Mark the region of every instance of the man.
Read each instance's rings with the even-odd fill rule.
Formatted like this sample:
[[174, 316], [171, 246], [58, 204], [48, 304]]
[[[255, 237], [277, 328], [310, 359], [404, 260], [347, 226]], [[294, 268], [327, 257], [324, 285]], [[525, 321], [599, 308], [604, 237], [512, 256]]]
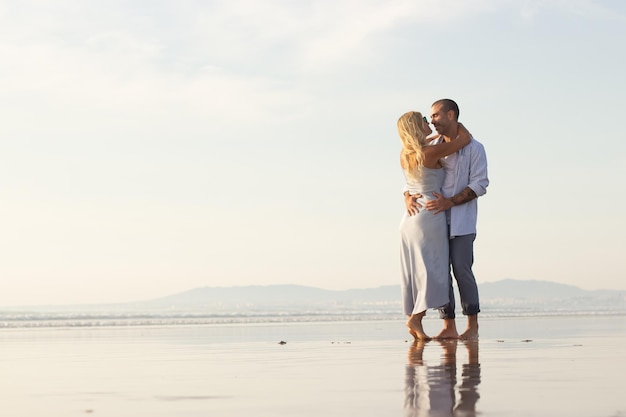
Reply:
[[[444, 158], [442, 162], [446, 173], [441, 195], [434, 193], [437, 199], [428, 201], [425, 208], [437, 214], [445, 210], [449, 228], [450, 265], [459, 289], [463, 312], [468, 318], [467, 329], [460, 336], [457, 331], [455, 321], [455, 302], [451, 273], [449, 277], [450, 283], [449, 293], [450, 303], [440, 310], [440, 316], [444, 321], [444, 328], [435, 338], [449, 338], [474, 339], [478, 337], [478, 315], [480, 311], [478, 291], [476, 281], [472, 271], [473, 259], [473, 245], [476, 235], [477, 213], [477, 197], [485, 194], [489, 182], [487, 174], [487, 162], [484, 147], [472, 137], [471, 143], [456, 153]], [[432, 124], [440, 135], [432, 143], [449, 142], [457, 136], [459, 111], [457, 103], [449, 99], [442, 99], [435, 102], [431, 107]], [[405, 192], [405, 204], [409, 213], [413, 213], [422, 207], [416, 200], [416, 195], [412, 196]]]

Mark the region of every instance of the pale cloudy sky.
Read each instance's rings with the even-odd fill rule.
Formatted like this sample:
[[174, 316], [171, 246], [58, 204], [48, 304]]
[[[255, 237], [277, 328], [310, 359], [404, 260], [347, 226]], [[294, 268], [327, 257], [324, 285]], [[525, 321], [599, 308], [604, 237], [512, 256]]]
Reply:
[[505, 278], [550, 280], [590, 289], [624, 289], [626, 141], [623, 113], [626, 94], [626, 4], [620, 0], [515, 0], [123, 1], [45, 1], [0, 1], [0, 110], [3, 118], [0, 124], [0, 306], [130, 301], [167, 295], [195, 287], [288, 283], [335, 289], [400, 284], [398, 227], [403, 210], [396, 118], [409, 109], [428, 113], [432, 101], [446, 96], [459, 102], [462, 120], [487, 149], [492, 184], [479, 202], [479, 232], [475, 250], [477, 279], [481, 283]]

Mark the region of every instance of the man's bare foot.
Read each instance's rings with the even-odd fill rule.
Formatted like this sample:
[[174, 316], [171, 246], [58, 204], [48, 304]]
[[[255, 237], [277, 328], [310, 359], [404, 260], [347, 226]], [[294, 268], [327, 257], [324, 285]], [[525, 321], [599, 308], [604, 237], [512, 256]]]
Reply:
[[465, 340], [477, 340], [479, 335], [478, 334], [478, 328], [479, 328], [478, 324], [477, 315], [468, 316], [468, 320], [467, 329], [459, 337], [460, 339]]
[[409, 333], [417, 340], [429, 340], [432, 338], [425, 334], [422, 324], [422, 319], [426, 313], [424, 312], [412, 315], [411, 315], [409, 319], [407, 320], [406, 325], [409, 329]]
[[436, 337], [435, 335], [435, 339], [457, 339], [459, 336], [456, 328], [455, 319], [444, 319], [444, 327]]
[[442, 339], [458, 339], [459, 335], [456, 329], [442, 329], [440, 333], [436, 336], [435, 335], [435, 339], [441, 340]]
[[459, 339], [464, 340], [478, 340], [479, 336], [478, 331], [478, 326], [474, 326], [476, 327], [468, 327], [460, 336], [459, 334]]

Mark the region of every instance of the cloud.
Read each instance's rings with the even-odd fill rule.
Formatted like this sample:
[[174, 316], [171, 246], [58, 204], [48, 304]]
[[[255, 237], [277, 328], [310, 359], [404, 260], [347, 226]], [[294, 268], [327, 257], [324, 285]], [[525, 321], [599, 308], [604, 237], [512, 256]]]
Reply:
[[333, 75], [376, 63], [381, 52], [377, 37], [402, 27], [422, 26], [435, 28], [477, 15], [514, 8], [528, 19], [550, 8], [597, 16], [616, 16], [610, 10], [594, 1], [530, 1], [524, 2], [484, 0], [415, 1], [411, 0], [319, 0], [314, 2], [231, 0], [186, 3], [118, 2], [96, 2], [87, 7], [83, 2], [67, 0], [61, 4], [31, 1], [0, 8], [0, 23], [7, 35], [0, 40], [0, 53], [5, 64], [1, 70], [0, 92], [48, 118], [53, 112], [79, 108], [93, 117], [104, 114], [113, 118], [130, 113], [154, 120], [194, 120], [223, 125], [238, 121], [243, 108], [255, 109], [246, 116], [249, 122], [269, 122], [273, 120], [298, 119], [309, 112], [320, 84], [332, 90]]
[[[172, 70], [159, 64], [164, 54], [164, 47], [158, 42], [150, 42], [126, 30], [96, 34], [74, 42], [50, 41], [44, 36], [23, 43], [0, 42], [0, 52], [5, 63], [0, 82], [0, 92], [13, 100], [5, 101], [7, 112], [29, 109], [29, 113], [39, 113], [42, 120], [59, 118], [58, 113], [77, 112], [87, 116], [85, 123], [93, 123], [93, 118], [114, 117], [125, 114], [133, 114], [139, 123], [144, 116], [153, 119], [182, 117], [224, 123], [239, 119], [237, 114], [243, 105], [257, 109], [247, 119], [252, 122], [266, 119], [279, 110], [298, 103], [297, 94], [293, 94], [294, 87], [276, 78], [262, 74], [240, 74], [207, 62], [192, 71]], [[72, 124], [81, 123], [81, 118], [76, 118]]]
[[[619, 10], [615, 7], [611, 7], [600, 4], [597, 0], [527, 0], [520, 6], [520, 14], [524, 20], [532, 20], [538, 15], [546, 11], [561, 12], [581, 16], [589, 19], [625, 21], [626, 17], [623, 10]], [[517, 2], [511, 2], [516, 7], [518, 7]]]
[[[410, 0], [321, 0], [303, 3], [280, 1], [267, 1], [260, 3], [243, 0], [214, 3], [210, 14], [205, 14], [197, 20], [195, 30], [201, 39], [217, 39], [209, 48], [218, 59], [239, 61], [242, 57], [251, 57], [258, 69], [266, 69], [271, 72], [282, 73], [284, 69], [300, 74], [326, 73], [359, 60], [367, 59], [376, 55], [371, 49], [371, 38], [400, 25], [434, 25], [472, 16], [494, 9], [492, 2], [484, 0], [451, 0], [444, 3], [437, 0], [425, 0], [417, 2]], [[261, 57], [270, 57], [271, 62], [264, 61]]]
[[[555, 0], [556, 5], [571, 13], [591, 19], [624, 21], [626, 18], [623, 2], [619, 2], [622, 10], [619, 10], [615, 7], [611, 7], [600, 4], [600, 2], [596, 0]], [[614, 3], [617, 5], [618, 1]]]

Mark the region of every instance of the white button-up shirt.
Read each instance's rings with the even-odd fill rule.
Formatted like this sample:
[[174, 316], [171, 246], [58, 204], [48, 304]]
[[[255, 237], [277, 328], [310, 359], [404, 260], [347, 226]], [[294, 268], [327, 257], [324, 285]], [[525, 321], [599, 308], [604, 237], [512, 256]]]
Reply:
[[[454, 185], [451, 192], [447, 189], [443, 190], [444, 197], [449, 198], [459, 193], [467, 187], [471, 188], [476, 194], [479, 197], [485, 194], [489, 183], [487, 171], [487, 163], [486, 154], [483, 145], [473, 138], [471, 142], [456, 153], [455, 158], [444, 158], [440, 161], [446, 169], [446, 176], [449, 172], [454, 173]], [[477, 199], [473, 199], [472, 201], [452, 207], [448, 213], [450, 225], [450, 238], [471, 234], [476, 234], [477, 216]], [[444, 139], [440, 137], [431, 143], [435, 144], [439, 143]], [[453, 166], [446, 166], [446, 164], [453, 164]]]

